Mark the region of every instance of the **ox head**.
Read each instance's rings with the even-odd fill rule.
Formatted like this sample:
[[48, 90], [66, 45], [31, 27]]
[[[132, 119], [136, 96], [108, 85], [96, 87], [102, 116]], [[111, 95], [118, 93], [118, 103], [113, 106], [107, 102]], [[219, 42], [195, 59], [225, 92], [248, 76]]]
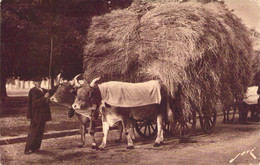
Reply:
[[90, 84], [85, 83], [77, 90], [77, 94], [74, 102], [72, 106], [72, 107], [74, 110], [79, 109], [89, 110], [90, 111], [95, 110], [99, 107], [101, 100], [100, 92], [97, 86], [96, 87], [96, 82], [101, 79], [99, 78], [97, 78], [93, 80], [92, 81]]
[[50, 99], [53, 102], [58, 103], [65, 106], [70, 107], [72, 103], [73, 103], [75, 99], [76, 93], [77, 88], [80, 86], [79, 81], [81, 80], [78, 80], [81, 75], [80, 73], [79, 75], [75, 76], [73, 80], [69, 81], [64, 81], [61, 83], [59, 83], [59, 84], [56, 91]]

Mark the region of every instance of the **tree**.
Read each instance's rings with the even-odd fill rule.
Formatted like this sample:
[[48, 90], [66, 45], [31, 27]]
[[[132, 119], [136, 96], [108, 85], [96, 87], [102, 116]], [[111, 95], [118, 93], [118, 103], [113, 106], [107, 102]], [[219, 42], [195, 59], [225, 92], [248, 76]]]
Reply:
[[76, 74], [82, 72], [82, 66], [83, 46], [85, 43], [85, 36], [88, 28], [91, 22], [91, 17], [95, 15], [100, 15], [109, 12], [114, 9], [127, 7], [131, 4], [132, 0], [21, 0], [3, 0], [1, 3], [1, 55], [1, 101], [3, 101], [6, 96], [6, 91], [5, 86], [6, 78], [13, 76], [18, 76], [22, 79], [29, 79], [35, 75], [48, 76], [50, 53], [50, 41], [53, 37], [53, 46], [52, 76], [53, 76], [63, 69], [65, 78], [71, 78]]

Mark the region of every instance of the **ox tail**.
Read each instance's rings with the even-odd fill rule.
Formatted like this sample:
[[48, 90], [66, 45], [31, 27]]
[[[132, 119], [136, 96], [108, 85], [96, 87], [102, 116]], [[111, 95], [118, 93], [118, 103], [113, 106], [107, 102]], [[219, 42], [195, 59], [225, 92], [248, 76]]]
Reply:
[[174, 113], [172, 103], [173, 105], [173, 100], [171, 99], [173, 99], [165, 86], [166, 85], [161, 84], [161, 90], [162, 100], [162, 104], [164, 111], [164, 119], [168, 124], [173, 125], [174, 121]]
[[167, 105], [166, 103], [167, 107], [166, 105], [167, 111], [166, 110], [167, 114], [167, 118], [170, 125], [171, 124], [175, 121], [174, 120], [173, 110], [170, 106], [170, 100], [169, 99], [171, 98], [167, 97]]

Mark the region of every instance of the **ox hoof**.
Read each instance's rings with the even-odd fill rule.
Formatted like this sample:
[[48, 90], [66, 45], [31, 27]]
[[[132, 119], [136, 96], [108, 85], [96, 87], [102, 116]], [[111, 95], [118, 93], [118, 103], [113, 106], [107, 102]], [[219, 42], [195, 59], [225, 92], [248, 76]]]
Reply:
[[160, 145], [164, 145], [164, 141], [163, 143], [161, 140]]
[[83, 148], [84, 145], [82, 144], [78, 144], [78, 148]]
[[127, 149], [134, 149], [134, 146], [127, 146]]
[[190, 138], [181, 138], [179, 141], [179, 143], [187, 143], [191, 142]]
[[97, 149], [98, 147], [99, 146], [92, 145], [91, 148], [93, 149]]
[[105, 147], [104, 146], [100, 146], [98, 147], [97, 145], [97, 150], [100, 150], [101, 151], [105, 149]]
[[121, 143], [121, 141], [122, 140], [119, 139], [115, 140], [115, 143]]
[[156, 143], [158, 142], [154, 143], [153, 147], [160, 147], [160, 143]]

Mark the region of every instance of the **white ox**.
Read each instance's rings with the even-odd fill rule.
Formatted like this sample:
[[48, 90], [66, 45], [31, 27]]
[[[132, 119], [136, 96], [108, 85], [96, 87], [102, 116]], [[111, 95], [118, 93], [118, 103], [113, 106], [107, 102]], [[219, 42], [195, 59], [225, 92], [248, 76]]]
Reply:
[[[166, 91], [162, 84], [159, 83], [159, 81], [153, 81], [142, 83], [138, 83], [110, 82], [102, 83], [98, 85], [96, 83], [100, 78], [95, 79], [89, 84], [86, 83], [78, 89], [76, 98], [74, 103], [72, 106], [73, 109], [79, 109], [94, 110], [101, 109], [102, 117], [102, 123], [104, 136], [101, 145], [98, 147], [101, 149], [105, 148], [109, 129], [113, 125], [118, 121], [122, 122], [123, 129], [127, 138], [128, 146], [127, 144], [127, 149], [133, 149], [134, 147], [133, 142], [129, 133], [131, 126], [131, 120], [150, 120], [157, 119], [157, 136], [153, 147], [158, 147], [163, 144], [163, 120], [167, 120], [167, 116], [170, 122], [173, 117], [172, 112], [169, 108], [168, 100], [168, 96]], [[126, 86], [130, 86], [130, 89], [125, 90]]]

